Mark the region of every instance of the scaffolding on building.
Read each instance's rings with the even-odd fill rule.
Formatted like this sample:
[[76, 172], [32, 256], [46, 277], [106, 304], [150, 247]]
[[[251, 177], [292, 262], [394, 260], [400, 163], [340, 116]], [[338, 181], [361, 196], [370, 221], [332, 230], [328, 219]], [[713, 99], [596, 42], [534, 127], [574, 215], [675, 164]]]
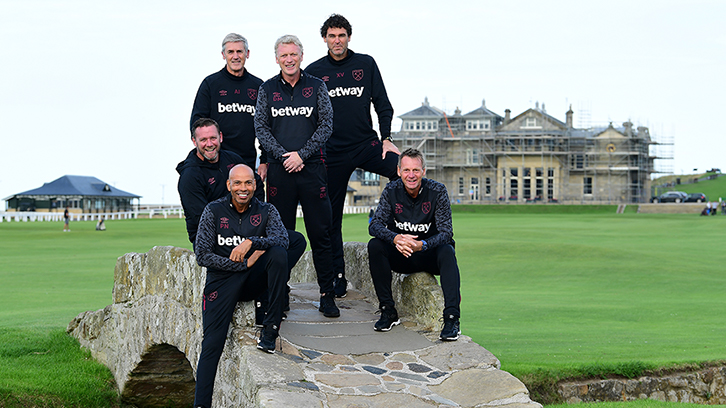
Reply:
[[[547, 202], [620, 204], [647, 202], [650, 198], [650, 175], [656, 172], [654, 160], [666, 158], [653, 153], [653, 146], [662, 147], [668, 145], [652, 139], [648, 128], [640, 126], [636, 130], [628, 120], [619, 129], [612, 126], [581, 129], [572, 127], [572, 110], [568, 112], [567, 124], [547, 115], [543, 105], [525, 112], [510, 120], [509, 113], [503, 118], [485, 109], [484, 102], [478, 110], [462, 116], [458, 108], [451, 117], [431, 106], [425, 101], [421, 108], [403, 115], [402, 129], [394, 137], [401, 150], [414, 146], [423, 153], [427, 163], [427, 176], [446, 184], [453, 202], [470, 203], [524, 203]], [[506, 126], [518, 120], [526, 120], [531, 117], [535, 126]], [[488, 128], [472, 127], [470, 122], [483, 123], [485, 115], [492, 122]]]

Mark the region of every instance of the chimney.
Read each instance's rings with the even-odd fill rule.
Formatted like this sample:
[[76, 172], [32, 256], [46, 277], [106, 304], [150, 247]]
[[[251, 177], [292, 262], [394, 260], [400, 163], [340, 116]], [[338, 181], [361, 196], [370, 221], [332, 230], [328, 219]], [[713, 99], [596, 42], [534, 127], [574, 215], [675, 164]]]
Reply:
[[623, 123], [624, 130], [627, 137], [632, 137], [633, 135], [633, 123], [632, 123], [629, 121]]
[[510, 117], [510, 113], [511, 113], [510, 109], [505, 109], [505, 113], [504, 124], [505, 124], [509, 123], [511, 119]]
[[569, 128], [573, 128], [573, 114], [574, 112], [572, 111], [571, 104], [570, 107], [568, 111], [566, 113], [566, 127]]

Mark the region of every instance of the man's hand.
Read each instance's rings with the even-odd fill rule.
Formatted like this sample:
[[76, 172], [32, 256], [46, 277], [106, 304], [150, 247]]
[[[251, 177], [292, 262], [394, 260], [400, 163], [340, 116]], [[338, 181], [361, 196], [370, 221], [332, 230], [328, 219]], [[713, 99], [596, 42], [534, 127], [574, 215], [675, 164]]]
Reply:
[[406, 257], [410, 257], [413, 253], [421, 250], [423, 245], [420, 241], [416, 240], [417, 236], [408, 234], [399, 234], [394, 237], [394, 243], [397, 249], [400, 253]]
[[400, 151], [390, 139], [385, 139], [382, 143], [382, 148], [383, 150], [382, 155], [382, 159], [385, 159], [386, 155], [388, 152], [392, 152], [398, 155], [400, 155]]
[[248, 270], [260, 257], [266, 251], [262, 250], [255, 250], [252, 255], [248, 258], [247, 265]]
[[266, 180], [267, 173], [268, 167], [268, 163], [260, 163], [260, 164], [257, 170], [257, 173], [261, 178], [263, 182]]
[[293, 173], [301, 171], [304, 166], [303, 161], [297, 152], [295, 151], [283, 154], [283, 157], [287, 157], [283, 163], [284, 169], [289, 173]]
[[[252, 243], [249, 239], [245, 239], [245, 240], [233, 249], [229, 257], [229, 259], [235, 262], [244, 262], [244, 256], [248, 253], [251, 248]], [[249, 267], [249, 260], [248, 265]]]

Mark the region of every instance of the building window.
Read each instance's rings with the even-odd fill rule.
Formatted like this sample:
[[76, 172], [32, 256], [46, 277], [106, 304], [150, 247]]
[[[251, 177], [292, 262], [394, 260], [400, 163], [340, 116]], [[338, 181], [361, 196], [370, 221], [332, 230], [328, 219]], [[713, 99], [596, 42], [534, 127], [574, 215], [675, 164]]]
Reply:
[[539, 122], [536, 117], [526, 117], [524, 121], [522, 128], [541, 128]]
[[514, 200], [518, 199], [518, 168], [511, 168], [510, 171], [510, 178], [509, 183], [510, 189], [509, 198], [510, 200]]
[[362, 170], [357, 168], [356, 173], [357, 178], [362, 185], [367, 186], [376, 186], [380, 185], [380, 176], [377, 174]]
[[485, 194], [486, 196], [490, 196], [491, 194], [491, 178], [489, 177], [488, 176], [485, 180]]
[[536, 190], [535, 194], [535, 198], [542, 199], [543, 197], [543, 169], [541, 168], [537, 168], [536, 171], [535, 175], [536, 179], [536, 184], [535, 186]]
[[438, 121], [432, 120], [434, 121], [404, 121], [404, 129], [408, 131], [412, 131], [429, 132], [438, 130]]
[[584, 177], [583, 180], [583, 186], [584, 184], [583, 193], [586, 195], [592, 195], [592, 186], [593, 188], [592, 181], [592, 177]]
[[524, 168], [524, 178], [523, 183], [524, 181], [523, 192], [523, 196], [526, 200], [531, 198], [531, 169], [529, 168]]
[[466, 129], [469, 131], [476, 131], [489, 130], [490, 128], [490, 121], [488, 120], [467, 120], [466, 125]]
[[470, 198], [473, 200], [478, 201], [479, 199], [479, 182], [478, 178], [476, 178], [472, 177], [471, 179]]
[[458, 194], [460, 195], [464, 195], [464, 179], [463, 177], [459, 177], [458, 182]]
[[466, 150], [467, 160], [467, 164], [471, 165], [475, 165], [480, 163], [478, 150], [476, 149], [468, 149]]
[[547, 177], [547, 196], [548, 200], [550, 200], [554, 199], [554, 168], [548, 168]]

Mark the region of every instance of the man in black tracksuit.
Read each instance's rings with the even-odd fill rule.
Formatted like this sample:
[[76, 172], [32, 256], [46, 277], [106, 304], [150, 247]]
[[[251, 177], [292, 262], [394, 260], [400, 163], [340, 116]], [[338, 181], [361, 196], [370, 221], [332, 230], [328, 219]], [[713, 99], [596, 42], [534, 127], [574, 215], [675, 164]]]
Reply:
[[[208, 203], [228, 194], [226, 183], [230, 169], [237, 164], [248, 164], [238, 155], [228, 150], [220, 150], [223, 136], [220, 131], [218, 125], [213, 119], [202, 118], [193, 122], [191, 130], [191, 137], [195, 148], [190, 151], [186, 159], [178, 164], [176, 169], [180, 176], [178, 183], [178, 190], [185, 215], [187, 230], [190, 242], [194, 243], [200, 216]], [[259, 200], [264, 201], [264, 192], [261, 179], [259, 178], [255, 195]]]
[[203, 299], [203, 326], [204, 336], [198, 364], [194, 407], [211, 407], [213, 388], [218, 364], [237, 302], [252, 300], [266, 292], [269, 297], [269, 307], [257, 348], [273, 354], [281, 323], [288, 273], [286, 250], [288, 243], [288, 234], [274, 206], [260, 201], [253, 197], [256, 187], [254, 171], [243, 163], [231, 169], [227, 185], [230, 194], [207, 205], [201, 217], [195, 245], [195, 254], [199, 265], [208, 268]]
[[[246, 59], [250, 56], [247, 40], [242, 35], [231, 33], [224, 38], [222, 45], [222, 55], [226, 62], [226, 66], [219, 71], [208, 76], [200, 84], [194, 103], [190, 121], [190, 125], [200, 118], [212, 118], [218, 123], [224, 138], [222, 149], [231, 151], [241, 156], [245, 163], [254, 169], [256, 165], [257, 153], [255, 146], [254, 118], [257, 95], [258, 90], [263, 81], [259, 78], [249, 73], [245, 66]], [[264, 153], [260, 158], [261, 162], [258, 172], [264, 180], [266, 172]]]
[[[348, 182], [352, 173], [358, 168], [393, 179], [397, 179], [396, 167], [399, 151], [391, 140], [391, 124], [393, 112], [382, 78], [375, 60], [368, 55], [355, 53], [347, 47], [352, 33], [352, 27], [345, 17], [335, 14], [327, 19], [321, 29], [321, 34], [329, 49], [328, 54], [307, 67], [306, 72], [326, 81], [334, 111], [333, 132], [326, 145], [328, 182], [332, 213], [331, 241], [335, 274], [334, 290], [338, 297], [345, 296], [347, 283], [344, 275], [345, 270], [342, 235], [342, 217]], [[373, 128], [370, 112], [371, 102], [378, 116], [380, 139]]]
[[401, 178], [388, 183], [382, 194], [372, 221], [369, 226], [369, 233], [374, 237], [368, 243], [369, 265], [381, 312], [381, 317], [373, 328], [378, 331], [387, 331], [400, 322], [391, 292], [392, 270], [406, 274], [423, 271], [439, 275], [445, 303], [443, 314], [444, 325], [439, 338], [448, 342], [458, 339], [460, 332], [459, 326], [460, 310], [460, 279], [454, 246], [451, 208], [446, 188], [442, 183], [424, 178], [426, 169], [423, 155], [417, 149], [407, 149], [400, 155], [398, 171]]
[[267, 184], [267, 200], [278, 208], [283, 222], [288, 229], [295, 229], [298, 201], [303, 208], [305, 225], [312, 252], [321, 293], [320, 310], [326, 317], [338, 317], [340, 313], [334, 301], [332, 259], [330, 240], [331, 209], [328, 194], [325, 164], [325, 143], [329, 137], [332, 129], [333, 112], [325, 84], [319, 79], [309, 75], [300, 69], [303, 54], [302, 45], [297, 37], [288, 35], [280, 38], [275, 43], [276, 60], [281, 69], [280, 73], [264, 83], [259, 89], [255, 119], [256, 134], [261, 146], [267, 153], [269, 162]]

